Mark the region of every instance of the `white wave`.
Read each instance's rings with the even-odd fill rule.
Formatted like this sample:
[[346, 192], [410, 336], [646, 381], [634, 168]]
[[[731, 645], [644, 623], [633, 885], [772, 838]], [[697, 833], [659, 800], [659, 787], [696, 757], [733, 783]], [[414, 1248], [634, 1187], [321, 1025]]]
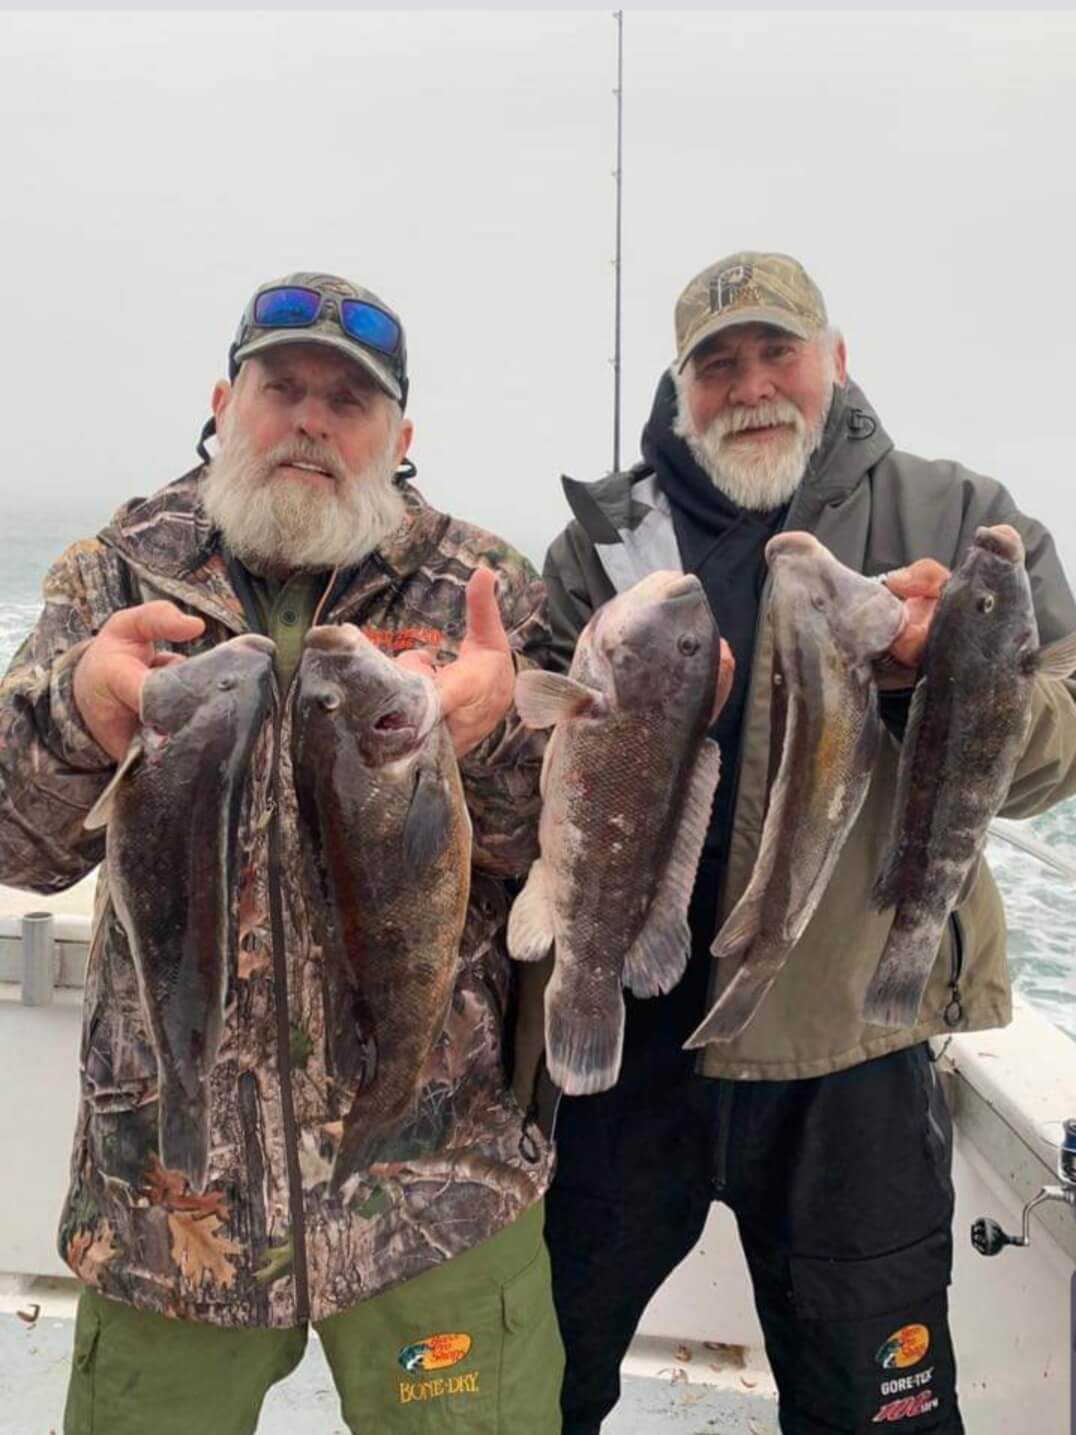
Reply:
[[35, 623], [41, 611], [41, 602], [0, 602], [0, 674], [4, 671], [18, 647]]

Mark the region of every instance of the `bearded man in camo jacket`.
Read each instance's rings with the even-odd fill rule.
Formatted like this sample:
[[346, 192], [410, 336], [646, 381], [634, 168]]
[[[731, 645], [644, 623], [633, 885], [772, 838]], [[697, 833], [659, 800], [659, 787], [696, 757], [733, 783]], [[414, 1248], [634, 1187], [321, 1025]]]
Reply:
[[[489, 533], [433, 510], [409, 481], [406, 346], [399, 318], [371, 292], [332, 275], [301, 273], [261, 286], [247, 307], [199, 449], [205, 463], [146, 499], [131, 500], [96, 538], [73, 544], [47, 574], [44, 611], [0, 687], [0, 881], [44, 893], [62, 891], [102, 861], [103, 836], [82, 826], [136, 730], [141, 686], [163, 650], [191, 655], [250, 630], [276, 642], [273, 706], [255, 745], [241, 830], [240, 937], [229, 963], [224, 1040], [211, 1076], [210, 1171], [204, 1195], [158, 1162], [157, 1058], [126, 935], [101, 877], [86, 980], [80, 1104], [60, 1251], [82, 1283], [64, 1435], [254, 1431], [265, 1392], [299, 1362], [311, 1322], [320, 1335], [351, 1431], [439, 1429], [447, 1417], [474, 1431], [545, 1435], [559, 1430], [558, 1395], [562, 1363], [542, 1234], [542, 1199], [550, 1174], [550, 1148], [505, 1088], [501, 1046], [508, 980], [505, 879], [524, 873], [534, 855], [541, 739], [522, 728], [510, 704], [515, 669], [542, 659], [547, 643], [539, 582], [524, 558]], [[295, 669], [314, 616], [320, 624], [354, 623], [394, 657], [418, 648], [434, 654], [443, 714], [456, 751], [474, 832], [471, 894], [456, 989], [419, 1095], [420, 1155], [385, 1151], [386, 1165], [341, 1198], [327, 1182], [340, 1115], [327, 1074], [324, 988], [300, 849], [290, 758]], [[215, 427], [221, 448], [210, 461], [203, 442]]]

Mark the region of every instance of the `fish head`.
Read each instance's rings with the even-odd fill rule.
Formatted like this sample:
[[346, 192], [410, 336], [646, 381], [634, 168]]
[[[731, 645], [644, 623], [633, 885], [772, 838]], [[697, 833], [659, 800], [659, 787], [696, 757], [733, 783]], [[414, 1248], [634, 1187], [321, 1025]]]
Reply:
[[962, 647], [966, 661], [979, 658], [1006, 663], [1028, 656], [1037, 648], [1038, 630], [1025, 562], [1025, 548], [1019, 533], [1008, 524], [977, 528], [971, 544], [946, 583], [931, 632], [931, 641], [938, 646], [951, 632]]
[[424, 745], [440, 716], [440, 707], [433, 679], [400, 665], [382, 652], [353, 624], [314, 627], [308, 632], [299, 672], [297, 704], [303, 724], [345, 724], [365, 762], [369, 767], [378, 767], [409, 757]]
[[819, 637], [835, 644], [845, 659], [857, 664], [880, 657], [892, 646], [905, 622], [903, 605], [884, 585], [845, 566], [809, 532], [788, 531], [777, 535], [766, 544], [765, 556], [773, 577], [773, 611], [775, 623], [791, 632], [817, 628]]
[[703, 587], [696, 576], [659, 570], [603, 605], [581, 637], [572, 671], [579, 680], [602, 691], [623, 711], [651, 708], [671, 702], [712, 703], [720, 664], [719, 636]]
[[151, 670], [142, 687], [139, 713], [144, 730], [155, 745], [195, 723], [218, 728], [226, 715], [241, 712], [260, 714], [269, 703], [275, 646], [267, 637], [245, 633], [195, 656]]

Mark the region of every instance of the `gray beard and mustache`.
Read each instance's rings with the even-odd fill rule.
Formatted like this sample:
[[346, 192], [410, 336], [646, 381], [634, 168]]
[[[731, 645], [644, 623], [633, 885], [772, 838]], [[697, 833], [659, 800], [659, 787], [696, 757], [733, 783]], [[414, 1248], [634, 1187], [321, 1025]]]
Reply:
[[[393, 479], [396, 469], [395, 446], [400, 424], [394, 423], [383, 453], [360, 472], [350, 472], [330, 449], [313, 440], [294, 439], [281, 444], [264, 456], [255, 455], [246, 436], [234, 422], [223, 429], [221, 451], [214, 457], [200, 488], [203, 507], [233, 553], [252, 568], [265, 571], [353, 567], [395, 532], [403, 520], [406, 504]], [[282, 463], [294, 461], [312, 464], [329, 471], [336, 483], [332, 490], [323, 490], [273, 472]]]
[[[784, 505], [796, 491], [823, 436], [834, 394], [835, 370], [831, 363], [827, 378], [828, 397], [817, 422], [809, 428], [800, 410], [787, 400], [778, 399], [750, 407], [734, 407], [717, 416], [700, 435], [692, 425], [686, 399], [686, 378], [674, 369], [678, 408], [674, 430], [686, 443], [711, 482], [737, 506], [754, 511], [768, 511]], [[752, 427], [763, 427], [778, 424], [790, 425], [790, 432], [759, 445], [756, 452], [727, 443], [728, 436]]]

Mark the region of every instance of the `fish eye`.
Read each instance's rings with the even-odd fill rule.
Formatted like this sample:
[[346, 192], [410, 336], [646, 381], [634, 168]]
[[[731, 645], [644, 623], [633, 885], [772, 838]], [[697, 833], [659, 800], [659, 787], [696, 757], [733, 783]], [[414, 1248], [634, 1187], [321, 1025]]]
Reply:
[[340, 695], [338, 691], [331, 689], [323, 691], [319, 694], [317, 700], [320, 707], [327, 712], [332, 712], [336, 710], [340, 707], [341, 701]]
[[693, 634], [688, 633], [682, 635], [678, 641], [678, 649], [684, 655], [689, 657], [694, 655], [699, 651], [700, 645], [699, 639]]
[[993, 611], [996, 604], [996, 600], [994, 594], [986, 593], [978, 601], [977, 606], [980, 612], [987, 614]]
[[218, 681], [217, 686], [220, 691], [229, 691], [234, 689], [237, 685], [237, 678], [233, 675], [227, 675], [222, 677]]
[[812, 606], [819, 611], [823, 611], [826, 605], [824, 597], [820, 594], [817, 593], [812, 595], [811, 600]]

